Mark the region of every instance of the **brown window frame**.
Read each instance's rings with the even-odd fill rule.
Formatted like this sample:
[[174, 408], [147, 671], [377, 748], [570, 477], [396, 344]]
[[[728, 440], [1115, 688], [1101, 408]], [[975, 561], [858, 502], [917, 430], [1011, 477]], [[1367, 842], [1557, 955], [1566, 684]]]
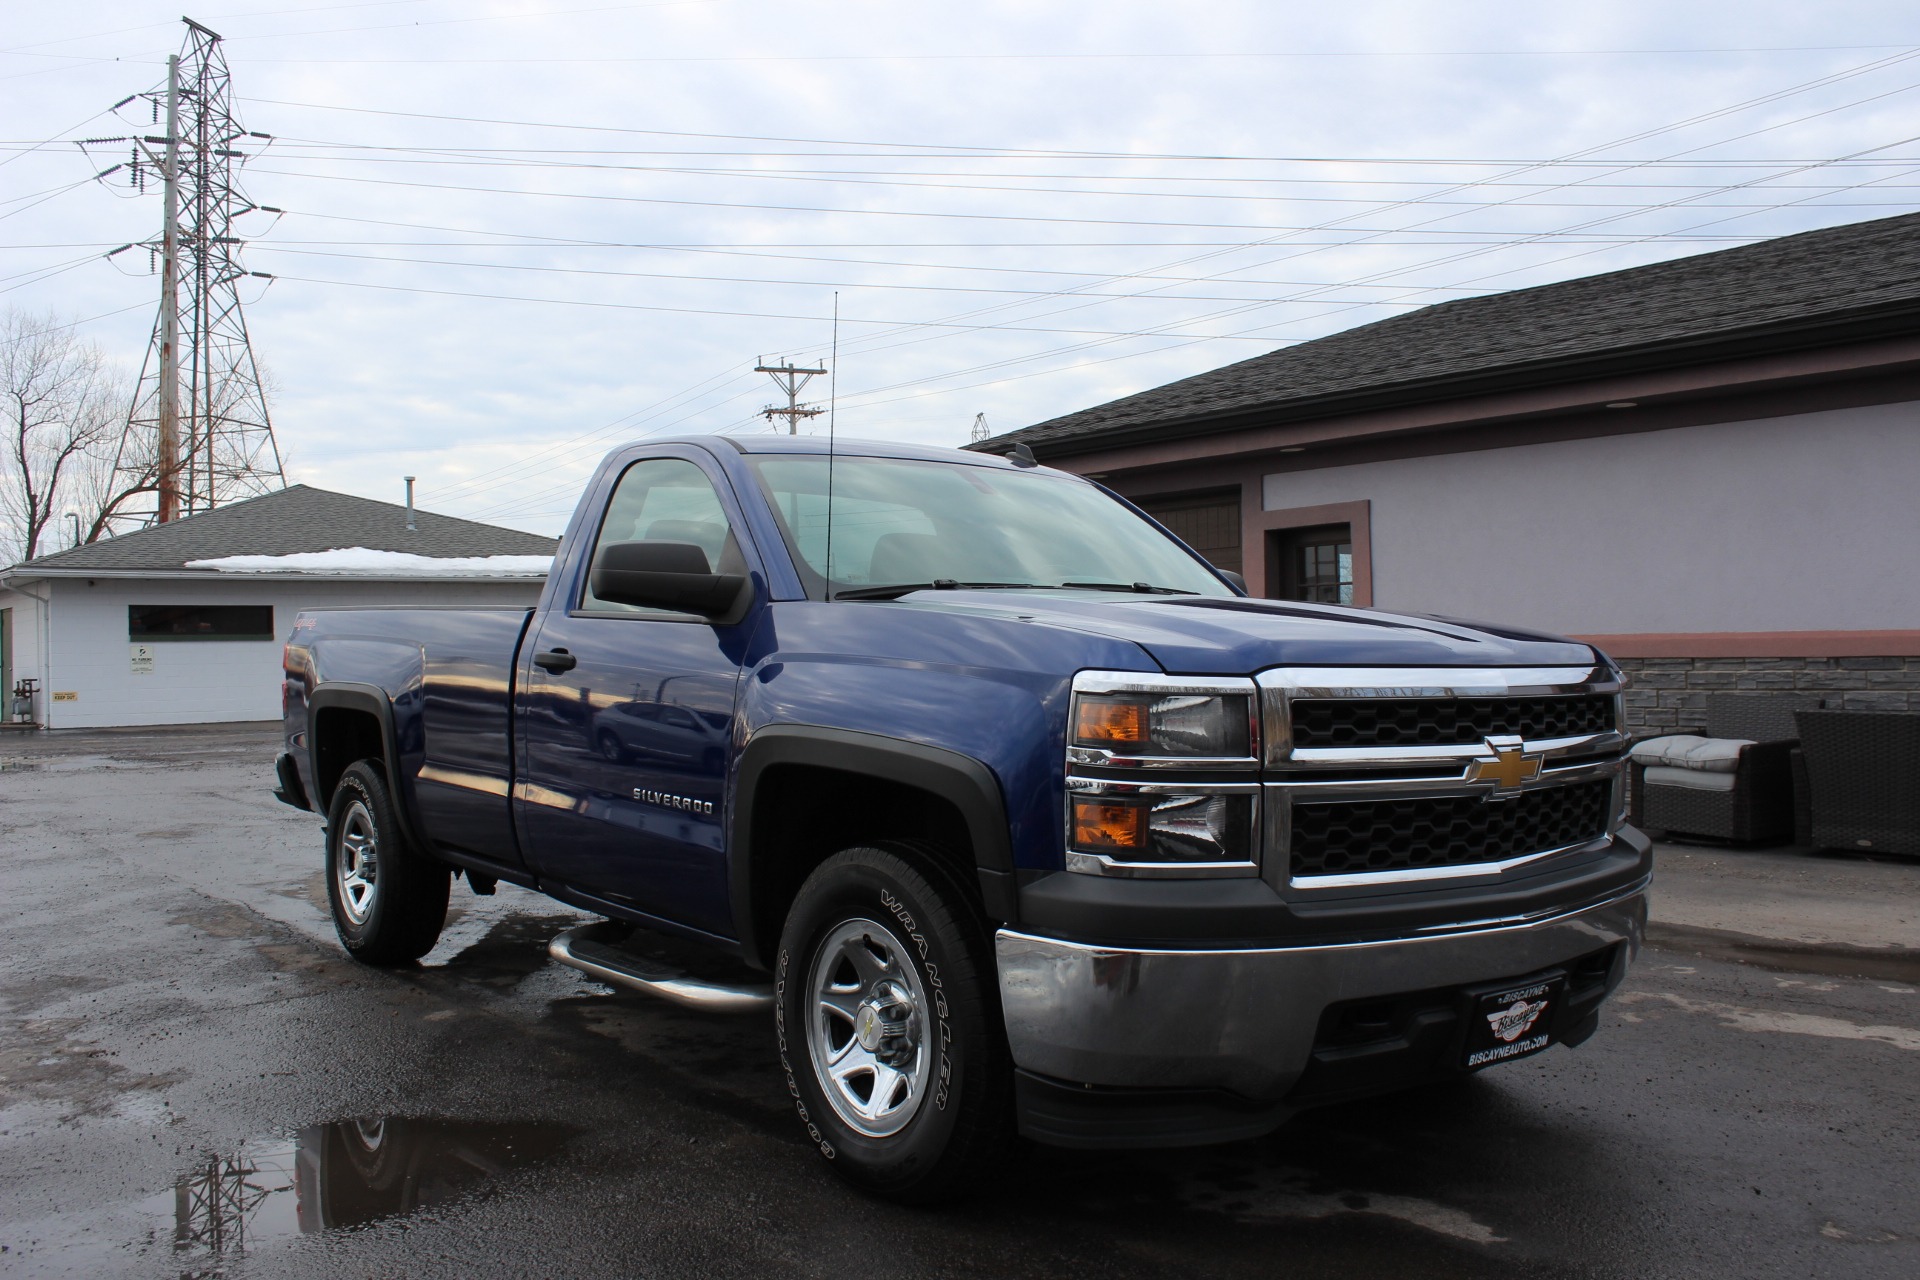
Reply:
[[[1312, 603], [1352, 604], [1352, 536], [1349, 524], [1341, 523], [1296, 529], [1277, 530], [1268, 532], [1268, 595], [1273, 598]], [[1316, 561], [1329, 561], [1330, 574], [1308, 573], [1303, 564], [1303, 554], [1310, 550], [1317, 552]], [[1346, 561], [1346, 577], [1342, 578], [1340, 560], [1343, 555]]]
[[[1254, 513], [1248, 534], [1257, 534], [1262, 563], [1260, 576], [1248, 579], [1272, 599], [1279, 573], [1271, 560], [1272, 547], [1288, 535], [1338, 525], [1347, 525], [1350, 534], [1352, 553], [1352, 604], [1357, 607], [1370, 607], [1374, 603], [1369, 499], [1305, 507], [1264, 510]], [[1243, 559], [1247, 550], [1247, 538], [1243, 534]]]

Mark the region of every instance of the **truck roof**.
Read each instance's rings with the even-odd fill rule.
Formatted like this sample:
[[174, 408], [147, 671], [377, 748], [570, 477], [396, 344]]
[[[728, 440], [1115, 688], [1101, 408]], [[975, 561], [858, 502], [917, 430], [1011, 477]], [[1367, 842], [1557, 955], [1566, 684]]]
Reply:
[[723, 443], [743, 454], [791, 454], [826, 455], [830, 450], [837, 455], [893, 458], [932, 461], [1007, 469], [1015, 468], [1016, 464], [1001, 456], [928, 445], [845, 437], [830, 440], [828, 436], [784, 436], [762, 435], [743, 438], [728, 436], [679, 437], [675, 442], [698, 443], [711, 447]]

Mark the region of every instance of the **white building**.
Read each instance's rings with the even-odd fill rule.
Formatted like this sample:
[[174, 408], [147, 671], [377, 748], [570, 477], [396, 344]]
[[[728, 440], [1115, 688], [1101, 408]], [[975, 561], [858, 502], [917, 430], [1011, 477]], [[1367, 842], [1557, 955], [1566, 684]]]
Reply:
[[529, 606], [537, 600], [556, 541], [539, 535], [423, 512], [409, 513], [400, 506], [302, 486], [294, 487], [114, 539], [48, 555], [0, 571], [0, 682], [8, 694], [1, 710], [11, 716], [14, 688], [25, 679], [36, 683], [32, 718], [51, 729], [273, 720], [279, 718], [282, 647], [300, 609], [343, 606]]

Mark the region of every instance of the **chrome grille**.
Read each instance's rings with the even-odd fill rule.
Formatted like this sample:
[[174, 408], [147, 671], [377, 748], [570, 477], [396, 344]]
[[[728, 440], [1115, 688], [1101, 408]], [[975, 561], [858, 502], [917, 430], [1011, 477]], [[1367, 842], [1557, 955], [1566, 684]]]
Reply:
[[1263, 875], [1285, 892], [1320, 892], [1504, 874], [1526, 862], [1600, 847], [1621, 821], [1625, 740], [1620, 731], [1620, 681], [1613, 669], [1597, 662], [1583, 666], [1511, 668], [1276, 668], [1258, 676], [1264, 720], [1263, 803], [1268, 831]]
[[1614, 727], [1614, 698], [1606, 693], [1568, 696], [1531, 696], [1496, 698], [1295, 698], [1291, 704], [1293, 746], [1319, 748], [1480, 744], [1490, 736], [1507, 735], [1530, 739], [1551, 739], [1611, 732]]
[[1327, 800], [1294, 800], [1291, 819], [1291, 873], [1294, 878], [1406, 871], [1504, 861], [1585, 843], [1607, 834], [1614, 784], [1607, 779], [1529, 790], [1510, 799], [1490, 800], [1480, 794]]

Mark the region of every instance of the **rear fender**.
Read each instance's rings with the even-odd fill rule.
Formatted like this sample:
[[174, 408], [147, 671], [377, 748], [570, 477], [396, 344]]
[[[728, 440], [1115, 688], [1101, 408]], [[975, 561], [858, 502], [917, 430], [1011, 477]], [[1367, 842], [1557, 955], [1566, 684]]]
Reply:
[[393, 708], [386, 691], [374, 685], [351, 682], [330, 682], [317, 686], [308, 697], [306, 739], [311, 775], [314, 780], [312, 799], [316, 812], [326, 815], [340, 774], [351, 761], [334, 759], [319, 733], [323, 711], [342, 710], [371, 715], [378, 724], [382, 750], [381, 764], [396, 813], [407, 838], [416, 848], [430, 848], [421, 841], [410, 810], [411, 787], [404, 786], [400, 771], [400, 753]]

